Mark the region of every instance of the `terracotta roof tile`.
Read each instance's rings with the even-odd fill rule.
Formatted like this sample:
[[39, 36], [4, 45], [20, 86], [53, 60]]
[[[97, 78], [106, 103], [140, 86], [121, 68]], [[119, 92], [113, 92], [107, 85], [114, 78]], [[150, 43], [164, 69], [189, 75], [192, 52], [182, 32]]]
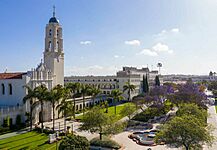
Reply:
[[27, 74], [23, 72], [17, 72], [15, 73], [0, 73], [0, 79], [22, 79], [22, 75]]

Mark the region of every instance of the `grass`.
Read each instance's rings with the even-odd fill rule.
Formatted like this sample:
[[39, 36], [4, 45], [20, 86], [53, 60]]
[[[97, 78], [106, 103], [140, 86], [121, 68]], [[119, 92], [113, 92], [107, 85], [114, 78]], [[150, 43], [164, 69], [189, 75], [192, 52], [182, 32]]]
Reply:
[[[123, 103], [125, 104], [117, 105], [116, 108], [116, 116], [115, 113], [115, 108], [114, 107], [116, 106], [112, 106], [108, 108], [108, 113], [107, 114], [108, 116], [112, 116], [115, 115], [115, 120], [118, 120], [126, 116], [122, 116], [120, 113], [121, 111], [124, 107], [125, 106], [130, 104], [130, 106], [131, 104], [133, 108], [134, 107], [136, 106], [132, 103]], [[81, 116], [77, 116], [76, 119], [81, 119], [82, 122], [83, 115], [79, 115]], [[104, 108], [103, 111], [104, 112], [107, 110]]]
[[31, 131], [33, 132], [29, 132], [12, 137], [0, 140], [0, 149], [3, 150], [16, 150], [20, 149], [25, 150], [55, 150], [56, 148], [56, 143], [50, 144], [47, 143], [48, 139], [48, 135], [40, 133], [35, 132]]
[[215, 108], [217, 114], [217, 105], [215, 105]]

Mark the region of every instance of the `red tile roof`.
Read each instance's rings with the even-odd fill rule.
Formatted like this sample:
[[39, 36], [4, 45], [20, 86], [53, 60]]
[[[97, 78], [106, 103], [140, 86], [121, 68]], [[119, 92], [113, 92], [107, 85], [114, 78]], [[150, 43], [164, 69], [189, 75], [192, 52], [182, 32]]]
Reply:
[[23, 72], [18, 72], [16, 73], [0, 73], [0, 79], [22, 79], [22, 75], [27, 74]]

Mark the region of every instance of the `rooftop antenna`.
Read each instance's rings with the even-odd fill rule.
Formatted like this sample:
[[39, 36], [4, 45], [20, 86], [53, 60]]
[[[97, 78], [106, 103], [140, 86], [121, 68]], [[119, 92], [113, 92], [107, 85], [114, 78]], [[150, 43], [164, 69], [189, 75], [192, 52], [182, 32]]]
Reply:
[[4, 72], [5, 73], [9, 72], [8, 71], [8, 69], [7, 66]]
[[55, 17], [55, 5], [53, 5], [53, 17]]

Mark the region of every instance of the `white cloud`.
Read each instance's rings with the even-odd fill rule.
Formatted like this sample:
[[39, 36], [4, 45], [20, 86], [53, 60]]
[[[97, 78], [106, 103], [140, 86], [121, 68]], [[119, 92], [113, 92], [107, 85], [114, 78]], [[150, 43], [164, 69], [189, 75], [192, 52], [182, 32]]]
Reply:
[[90, 41], [81, 41], [80, 44], [83, 45], [89, 45], [93, 43]]
[[141, 42], [138, 40], [133, 40], [129, 41], [125, 41], [125, 44], [128, 45], [136, 46], [140, 46]]
[[114, 55], [114, 58], [119, 58], [121, 56], [117, 55]]
[[112, 56], [115, 58], [124, 58], [124, 56], [116, 55]]
[[173, 54], [173, 50], [169, 49], [169, 46], [165, 44], [159, 43], [158, 43], [152, 47], [153, 50], [157, 52], [167, 52], [171, 54], [172, 52]]
[[180, 32], [179, 28], [174, 28], [170, 30], [172, 31], [171, 32], [175, 33], [179, 33]]
[[143, 55], [152, 56], [153, 57], [158, 56], [157, 52], [153, 51], [149, 49], [144, 49], [140, 52], [136, 54], [139, 55]]
[[180, 33], [180, 29], [178, 28], [174, 28], [167, 30], [166, 29], [162, 30], [160, 33], [153, 35], [156, 37], [161, 38], [165, 37], [164, 38], [172, 34], [175, 34]]

